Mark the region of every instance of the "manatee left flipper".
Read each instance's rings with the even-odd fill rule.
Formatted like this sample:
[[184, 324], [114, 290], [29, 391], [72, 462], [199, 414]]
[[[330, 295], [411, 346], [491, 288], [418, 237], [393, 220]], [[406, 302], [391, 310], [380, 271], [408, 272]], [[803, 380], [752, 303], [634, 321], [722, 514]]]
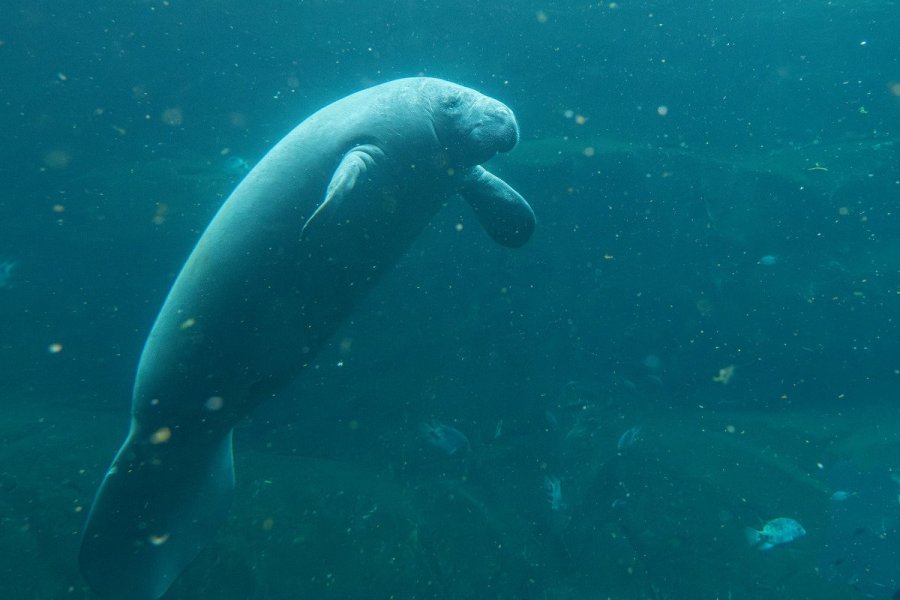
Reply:
[[463, 183], [458, 192], [469, 204], [487, 233], [497, 242], [507, 247], [519, 247], [526, 243], [534, 232], [536, 222], [534, 212], [522, 196], [504, 181], [480, 166], [476, 166], [463, 175]]
[[334, 215], [344, 200], [348, 196], [366, 180], [371, 178], [379, 160], [384, 158], [384, 152], [376, 146], [371, 144], [364, 144], [356, 146], [346, 153], [337, 167], [327, 188], [324, 200], [307, 220], [301, 231], [301, 239], [305, 239], [307, 231], [314, 223], [320, 226], [330, 223]]

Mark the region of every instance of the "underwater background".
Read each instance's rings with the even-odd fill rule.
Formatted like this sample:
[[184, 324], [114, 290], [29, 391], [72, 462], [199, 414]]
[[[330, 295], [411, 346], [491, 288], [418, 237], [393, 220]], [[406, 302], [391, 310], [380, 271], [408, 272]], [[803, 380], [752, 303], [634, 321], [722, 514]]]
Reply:
[[[526, 1], [102, 1], [87, 3], [3, 0], [0, 12], [0, 598], [94, 598], [76, 569], [79, 534], [96, 487], [128, 427], [130, 392], [141, 346], [174, 278], [203, 229], [238, 181], [273, 144], [313, 111], [358, 89], [400, 77], [426, 74], [470, 86], [511, 106], [523, 131], [519, 147], [489, 164], [534, 206], [539, 229], [521, 250], [499, 248], [480, 230], [465, 203], [450, 203], [299, 380], [243, 423], [236, 435], [237, 498], [227, 523], [164, 598], [832, 599], [897, 598], [900, 580], [900, 9], [896, 0], [530, 2]], [[806, 533], [764, 551], [747, 539], [776, 517], [795, 519]]]

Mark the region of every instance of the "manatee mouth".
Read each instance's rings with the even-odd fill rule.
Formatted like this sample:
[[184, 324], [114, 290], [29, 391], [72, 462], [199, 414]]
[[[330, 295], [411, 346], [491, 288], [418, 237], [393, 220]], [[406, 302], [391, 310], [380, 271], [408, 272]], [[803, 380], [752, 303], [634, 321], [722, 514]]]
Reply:
[[495, 123], [491, 123], [486, 125], [478, 125], [471, 131], [470, 136], [475, 143], [480, 147], [486, 150], [491, 150], [495, 153], [504, 153], [512, 150], [518, 142], [519, 136], [518, 129], [513, 121], [505, 124], [499, 125]]

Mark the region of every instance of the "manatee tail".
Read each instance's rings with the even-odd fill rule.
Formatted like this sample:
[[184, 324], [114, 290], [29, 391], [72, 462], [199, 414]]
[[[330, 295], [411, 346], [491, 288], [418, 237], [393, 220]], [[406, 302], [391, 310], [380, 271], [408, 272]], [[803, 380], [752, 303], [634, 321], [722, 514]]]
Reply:
[[193, 560], [225, 519], [233, 495], [234, 481], [231, 431], [217, 438], [186, 439], [188, 434], [158, 432], [150, 437], [136, 435], [133, 428], [101, 484], [88, 518], [82, 538], [79, 560], [82, 574], [90, 585], [101, 597], [113, 599], [154, 600], [162, 596], [187, 564]]

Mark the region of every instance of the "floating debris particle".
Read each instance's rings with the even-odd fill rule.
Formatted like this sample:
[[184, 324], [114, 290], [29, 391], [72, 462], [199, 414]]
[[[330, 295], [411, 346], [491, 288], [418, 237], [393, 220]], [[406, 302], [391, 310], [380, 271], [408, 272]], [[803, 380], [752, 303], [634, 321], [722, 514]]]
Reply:
[[172, 433], [170, 428], [166, 427], [161, 427], [152, 434], [149, 441], [153, 444], [162, 444], [168, 442], [171, 438]]

